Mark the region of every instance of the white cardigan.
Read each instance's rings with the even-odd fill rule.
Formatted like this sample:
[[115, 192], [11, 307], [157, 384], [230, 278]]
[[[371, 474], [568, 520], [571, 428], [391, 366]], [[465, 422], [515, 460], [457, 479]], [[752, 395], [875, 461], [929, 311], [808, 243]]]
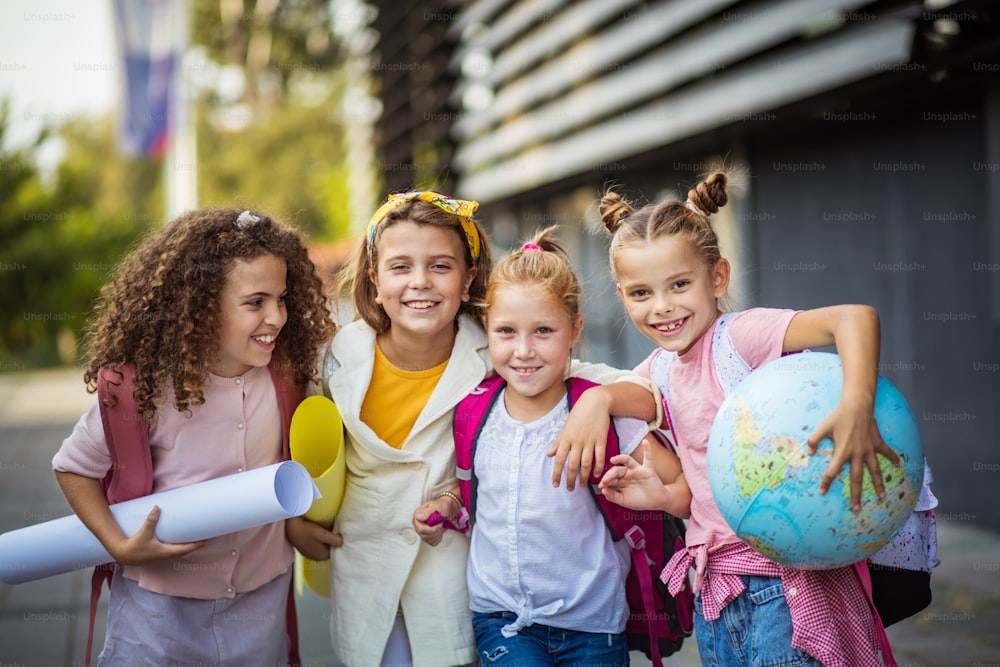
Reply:
[[429, 547], [419, 539], [412, 526], [412, 514], [418, 506], [456, 484], [452, 423], [454, 407], [483, 380], [490, 366], [485, 333], [471, 318], [461, 317], [449, 364], [400, 450], [381, 441], [358, 416], [370, 383], [374, 362], [375, 332], [359, 319], [336, 333], [324, 369], [324, 389], [339, 407], [347, 430], [347, 479], [343, 503], [334, 530], [343, 534], [344, 546], [332, 550], [332, 601], [331, 634], [334, 651], [343, 663], [352, 667], [378, 667], [399, 606], [403, 609], [415, 667], [443, 667], [473, 663], [475, 651], [465, 574], [469, 543], [465, 536], [448, 530], [439, 546]]
[[[378, 667], [398, 609], [402, 608], [410, 641], [414, 667], [447, 667], [473, 663], [476, 656], [466, 580], [468, 541], [464, 535], [448, 530], [436, 548], [423, 544], [412, 527], [412, 514], [419, 505], [456, 485], [453, 429], [453, 408], [483, 380], [491, 369], [485, 332], [472, 318], [462, 316], [448, 365], [400, 450], [383, 442], [359, 416], [374, 366], [375, 332], [360, 319], [338, 331], [327, 354], [324, 370], [324, 392], [337, 404], [347, 430], [346, 449], [347, 478], [343, 502], [333, 530], [343, 535], [343, 546], [332, 550], [331, 638], [337, 658], [350, 667]], [[647, 379], [600, 364], [584, 364], [574, 361], [570, 373], [602, 384], [626, 378], [650, 388]]]

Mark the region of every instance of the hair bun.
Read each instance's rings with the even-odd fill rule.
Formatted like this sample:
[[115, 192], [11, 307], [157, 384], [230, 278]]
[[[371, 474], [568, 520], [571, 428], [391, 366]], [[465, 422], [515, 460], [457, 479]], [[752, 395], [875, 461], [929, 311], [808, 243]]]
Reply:
[[633, 208], [621, 196], [614, 192], [609, 191], [602, 197], [599, 208], [602, 221], [610, 233], [614, 234], [621, 225], [626, 217], [633, 212]]
[[715, 172], [688, 192], [688, 202], [707, 217], [715, 213], [728, 202], [728, 196], [726, 190], [728, 183], [727, 175], [722, 172]]

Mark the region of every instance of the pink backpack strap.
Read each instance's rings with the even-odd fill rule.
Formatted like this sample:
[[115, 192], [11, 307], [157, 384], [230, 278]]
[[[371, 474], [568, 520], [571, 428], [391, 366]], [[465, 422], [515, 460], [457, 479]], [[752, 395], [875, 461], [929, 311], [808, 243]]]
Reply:
[[296, 385], [293, 372], [287, 363], [272, 360], [267, 366], [275, 389], [282, 425], [282, 460], [290, 460], [290, 454], [289, 437], [291, 421], [295, 410], [305, 397], [305, 388]]
[[[291, 420], [295, 410], [305, 397], [305, 390], [295, 383], [294, 375], [289, 365], [273, 358], [268, 367], [275, 390], [282, 426], [282, 460], [291, 460], [289, 438]], [[295, 598], [295, 586], [294, 579], [290, 581], [286, 607], [286, 630], [289, 640], [288, 666], [297, 667], [301, 664]]]
[[98, 602], [101, 594], [102, 588], [105, 582], [110, 590], [111, 582], [115, 568], [115, 563], [105, 563], [95, 567], [92, 574], [88, 632], [87, 637], [85, 653], [85, 664], [89, 667], [91, 664], [91, 657], [93, 642], [93, 636]]
[[[99, 370], [97, 382], [97, 393], [103, 429], [112, 464], [102, 483], [106, 498], [112, 504], [148, 495], [153, 490], [152, 464], [147, 425], [142, 420], [135, 402], [133, 392], [134, 366], [125, 365], [115, 368], [103, 368]], [[91, 664], [94, 628], [98, 603], [104, 583], [110, 589], [115, 563], [106, 563], [95, 567], [91, 579], [91, 590], [88, 629], [85, 658], [87, 665]]]
[[875, 622], [876, 635], [879, 642], [879, 646], [885, 667], [897, 667], [885, 629], [873, 599], [873, 595], [872, 584], [867, 560], [855, 563], [853, 566], [867, 597]]
[[[112, 504], [151, 494], [153, 484], [151, 455], [148, 436], [148, 427], [139, 414], [133, 395], [134, 366], [124, 365], [117, 368], [103, 368], [98, 373], [97, 392], [105, 438], [112, 461], [112, 466], [102, 482], [108, 502]], [[116, 401], [112, 407], [108, 405], [108, 401]]]
[[473, 467], [476, 440], [490, 410], [504, 384], [504, 380], [499, 375], [482, 382], [456, 406], [453, 422], [453, 429], [456, 460], [456, 475], [462, 499], [468, 509], [472, 521], [475, 516], [475, 489]]

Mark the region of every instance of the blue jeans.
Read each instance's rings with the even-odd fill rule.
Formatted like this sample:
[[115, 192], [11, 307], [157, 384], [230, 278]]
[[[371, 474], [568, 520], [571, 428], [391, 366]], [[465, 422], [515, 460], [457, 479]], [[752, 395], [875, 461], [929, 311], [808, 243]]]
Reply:
[[513, 622], [518, 616], [510, 612], [483, 613], [473, 612], [473, 626], [478, 656], [483, 667], [536, 667], [547, 666], [584, 667], [589, 666], [612, 667], [628, 667], [629, 657], [624, 633], [592, 633], [569, 630], [538, 624], [534, 624], [521, 629], [515, 636], [506, 639], [501, 633], [501, 628]]
[[723, 609], [718, 619], [710, 621], [705, 618], [700, 593], [695, 600], [694, 630], [703, 667], [822, 667], [821, 663], [806, 653], [792, 647], [792, 622], [781, 579], [777, 578], [743, 575], [747, 588]]

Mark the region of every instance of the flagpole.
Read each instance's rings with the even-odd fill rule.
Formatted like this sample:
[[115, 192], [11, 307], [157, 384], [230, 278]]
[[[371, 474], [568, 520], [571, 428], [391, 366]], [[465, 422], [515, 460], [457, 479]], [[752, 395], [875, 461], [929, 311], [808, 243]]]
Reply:
[[167, 150], [163, 165], [165, 181], [165, 214], [169, 221], [182, 213], [197, 207], [197, 154], [196, 133], [189, 88], [184, 66], [184, 61], [189, 39], [189, 0], [174, 0], [171, 15], [171, 28], [174, 32], [176, 57], [171, 78], [171, 92], [169, 96], [170, 117]]

